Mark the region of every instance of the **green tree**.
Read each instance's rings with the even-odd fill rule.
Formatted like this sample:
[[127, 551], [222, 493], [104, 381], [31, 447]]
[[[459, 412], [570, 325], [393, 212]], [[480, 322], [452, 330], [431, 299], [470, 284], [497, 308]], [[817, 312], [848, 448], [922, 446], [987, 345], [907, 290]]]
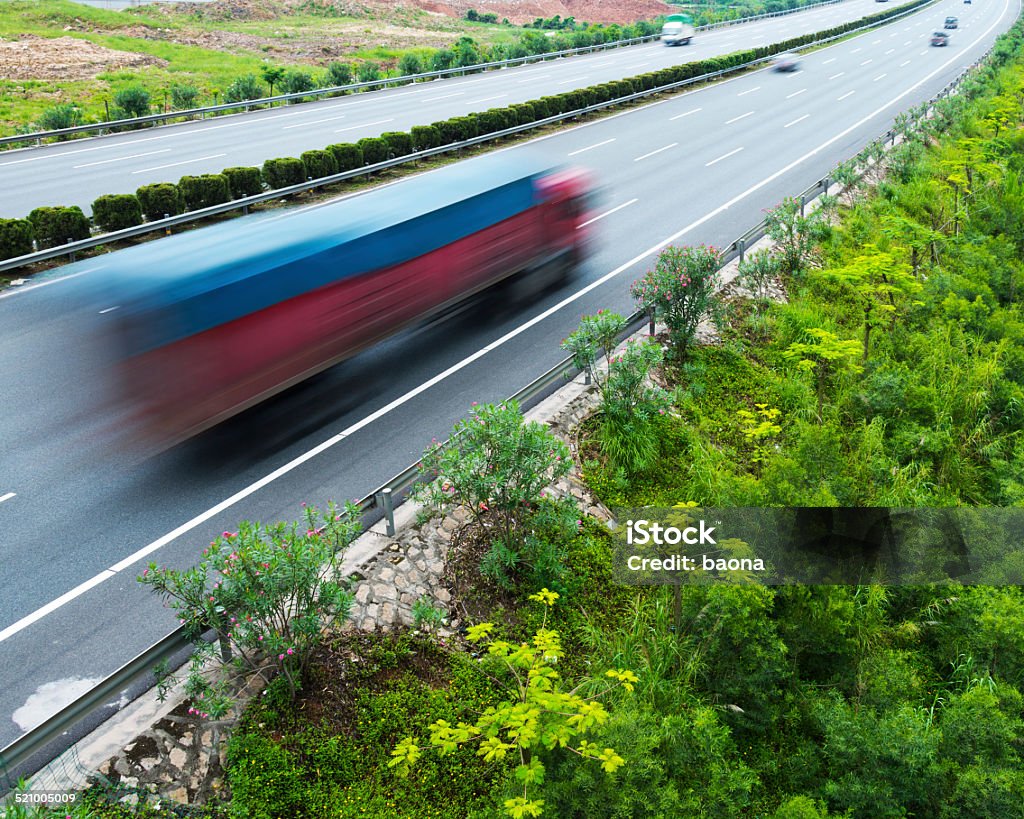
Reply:
[[816, 248], [830, 234], [829, 217], [831, 209], [824, 203], [812, 212], [801, 215], [803, 209], [799, 200], [787, 196], [780, 205], [769, 211], [765, 218], [768, 234], [776, 244], [785, 272], [791, 275], [805, 271], [815, 260]]
[[131, 118], [143, 117], [150, 113], [151, 105], [150, 93], [140, 86], [131, 86], [116, 93], [113, 98], [114, 106]]
[[870, 335], [873, 328], [881, 326], [885, 321], [894, 324], [900, 311], [905, 309], [913, 297], [922, 290], [921, 282], [914, 276], [909, 265], [898, 261], [889, 253], [881, 251], [872, 243], [864, 245], [864, 252], [856, 256], [851, 263], [840, 267], [828, 268], [819, 275], [838, 282], [851, 289], [863, 315], [863, 343], [862, 362], [866, 365], [869, 355]]
[[798, 370], [815, 373], [817, 386], [817, 416], [820, 425], [823, 419], [823, 407], [825, 388], [831, 376], [844, 368], [857, 373], [862, 368], [851, 360], [860, 351], [860, 347], [856, 341], [841, 339], [833, 333], [822, 328], [808, 328], [807, 333], [810, 339], [808, 342], [794, 342], [782, 353], [785, 358], [797, 362]]
[[282, 81], [286, 74], [286, 69], [281, 66], [277, 66], [269, 64], [265, 64], [260, 67], [260, 74], [263, 79], [269, 86], [269, 96], [273, 96], [274, 92], [274, 87]]

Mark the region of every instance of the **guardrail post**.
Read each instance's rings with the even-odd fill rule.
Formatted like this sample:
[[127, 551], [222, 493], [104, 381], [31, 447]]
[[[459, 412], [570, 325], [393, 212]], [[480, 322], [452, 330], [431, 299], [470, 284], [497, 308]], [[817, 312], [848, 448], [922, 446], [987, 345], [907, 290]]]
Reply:
[[654, 336], [656, 331], [656, 326], [655, 315], [652, 310], [649, 315], [649, 332], [651, 336]]
[[[76, 253], [73, 249], [69, 254], [69, 259], [72, 264], [76, 261]], [[67, 244], [71, 244], [74, 240], [69, 237], [66, 242]]]
[[380, 496], [381, 506], [384, 513], [386, 524], [386, 534], [392, 538], [395, 534], [395, 527], [393, 503], [391, 493], [391, 489], [387, 487], [381, 490]]
[[828, 191], [831, 183], [830, 177], [826, 177], [822, 180], [823, 192], [824, 195], [828, 195]]
[[231, 662], [233, 655], [230, 643], [230, 638], [226, 630], [218, 629], [217, 631], [219, 647], [222, 660], [225, 663]]
[[736, 244], [739, 252], [739, 261], [741, 264], [744, 260], [745, 246], [745, 240], [741, 238], [737, 240]]
[[806, 198], [804, 194], [801, 194], [800, 199], [800, 216], [803, 217], [805, 216], [805, 210]]

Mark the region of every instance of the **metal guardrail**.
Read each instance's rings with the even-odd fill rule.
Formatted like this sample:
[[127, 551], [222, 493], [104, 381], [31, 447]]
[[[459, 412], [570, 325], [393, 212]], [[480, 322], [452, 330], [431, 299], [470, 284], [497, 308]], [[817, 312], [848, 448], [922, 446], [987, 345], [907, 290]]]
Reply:
[[[73, 263], [80, 251], [153, 232], [168, 231], [174, 227], [236, 210], [247, 213], [250, 206], [286, 197], [442, 154], [463, 149], [578, 117], [610, 107], [707, 81], [722, 76], [743, 71], [771, 60], [771, 55], [749, 62], [605, 101], [539, 120], [442, 146], [410, 154], [286, 187], [265, 192], [108, 233], [98, 235], [0, 261], [0, 272], [67, 255]], [[857, 32], [870, 29], [919, 10], [921, 5], [902, 13], [837, 35], [808, 43], [800, 48], [813, 47], [847, 37]]]
[[[660, 33], [552, 52], [395, 77], [386, 77], [373, 80], [248, 100], [154, 114], [121, 120], [110, 121], [10, 136], [0, 137], [0, 146], [25, 142], [35, 142], [38, 147], [43, 139], [72, 135], [94, 131], [98, 132], [128, 129], [143, 125], [177, 119], [199, 117], [205, 120], [206, 114], [240, 110], [249, 111], [255, 107], [270, 106], [277, 102], [298, 102], [334, 94], [345, 94], [371, 88], [386, 88], [391, 85], [400, 86], [417, 82], [511, 67], [650, 42], [660, 38]], [[824, 5], [837, 4], [845, 0], [824, 0], [801, 7], [699, 26], [695, 30], [702, 31], [791, 14]]]
[[[125, 689], [147, 679], [158, 664], [171, 658], [187, 646], [184, 627], [179, 627], [107, 677], [97, 686], [1, 750], [0, 763], [9, 780], [31, 775], [61, 753], [54, 752], [51, 758], [40, 761], [36, 758], [53, 743]], [[407, 496], [418, 482], [419, 467], [413, 464], [357, 502], [365, 527], [385, 517], [388, 536], [395, 534], [393, 510], [395, 502]], [[579, 372], [569, 356], [508, 398], [526, 406], [549, 394]], [[766, 234], [766, 220], [762, 221], [735, 240], [722, 251], [720, 269], [735, 258], [742, 260], [746, 249]], [[944, 87], [927, 105], [931, 105], [950, 94], [986, 57], [982, 57]], [[831, 181], [827, 176], [798, 195], [802, 206], [828, 190]], [[645, 312], [637, 311], [628, 317], [623, 338], [635, 332], [652, 319]], [[895, 141], [896, 131], [890, 130], [868, 145]], [[10, 785], [0, 782], [0, 794]]]

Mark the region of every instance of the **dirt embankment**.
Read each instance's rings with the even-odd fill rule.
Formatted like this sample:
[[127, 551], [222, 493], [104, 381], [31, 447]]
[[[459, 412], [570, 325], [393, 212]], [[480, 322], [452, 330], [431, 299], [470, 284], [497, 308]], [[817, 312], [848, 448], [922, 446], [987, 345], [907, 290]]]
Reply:
[[0, 77], [11, 80], [74, 80], [87, 79], [105, 71], [129, 68], [166, 65], [166, 61], [143, 54], [113, 50], [73, 37], [45, 38], [26, 35], [15, 41], [0, 41]]

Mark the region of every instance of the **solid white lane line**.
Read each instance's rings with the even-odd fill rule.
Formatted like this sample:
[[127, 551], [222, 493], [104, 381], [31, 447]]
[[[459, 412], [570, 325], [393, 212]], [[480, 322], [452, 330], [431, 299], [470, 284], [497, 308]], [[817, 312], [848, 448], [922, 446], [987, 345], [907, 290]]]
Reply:
[[836, 101], [841, 101], [856, 93], [856, 91], [852, 90], [836, 99], [838, 100]]
[[622, 204], [579, 225], [577, 229], [584, 227], [591, 224], [631, 205], [639, 200], [635, 198]]
[[741, 97], [754, 92], [760, 90], [760, 86], [738, 93], [736, 97]]
[[743, 150], [743, 147], [740, 147], [711, 161], [706, 163], [705, 167], [709, 167], [719, 162], [736, 154]]
[[750, 111], [727, 121], [723, 124], [731, 124], [738, 121], [743, 119], [755, 113], [754, 111]]
[[[134, 553], [112, 567], [1, 631], [0, 643], [7, 639], [104, 580], [129, 567], [247, 497], [425, 392], [580, 299], [750, 196], [865, 124], [950, 66], [957, 58], [951, 58], [911, 87], [897, 95], [847, 128], [670, 236], [662, 240], [479, 350], [289, 462]], [[972, 45], [976, 44], [996, 26], [994, 22]], [[1004, 13], [1009, 3], [1004, 0]], [[69, 276], [55, 281], [65, 281]]]
[[53, 279], [6, 292], [0, 294], [0, 299], [7, 298], [35, 290], [60, 282], [66, 281], [104, 268], [106, 266], [100, 266], [77, 272]]
[[634, 162], [640, 161], [649, 157], [670, 149], [677, 146], [680, 143], [675, 142], [670, 144], [656, 150], [650, 152], [641, 156], [634, 158]]
[[218, 154], [205, 156], [149, 168], [132, 171], [132, 174], [144, 173], [163, 169], [207, 160], [226, 156], [226, 153], [220, 153]]
[[346, 114], [339, 115], [321, 119], [306, 121], [285, 126], [282, 127], [282, 130], [286, 130], [306, 127], [310, 125], [339, 120], [346, 117]]
[[796, 96], [806, 92], [807, 90], [808, 89], [804, 88], [790, 94], [786, 96], [786, 100]]
[[472, 101], [468, 101], [464, 104], [471, 105], [475, 105], [481, 103], [495, 100], [503, 98], [509, 96], [506, 94], [502, 94], [493, 96]]
[[16, 496], [16, 493], [12, 492], [8, 492], [0, 497], [0, 503], [10, 499]]
[[152, 151], [139, 154], [120, 157], [88, 163], [73, 166], [73, 169], [78, 169], [100, 165], [143, 157], [158, 154], [170, 152], [173, 149], [162, 149], [160, 150]]
[[567, 156], [573, 156], [610, 143], [615, 141], [615, 138], [612, 138], [568, 153]]
[[785, 125], [784, 128], [789, 128], [789, 127], [798, 123], [808, 118], [810, 114], [806, 114], [798, 118]]
[[336, 129], [333, 133], [339, 133], [358, 129], [364, 127], [369, 127], [375, 125], [383, 124], [394, 121], [392, 118], [382, 120], [368, 123], [364, 123], [360, 125], [352, 126], [340, 129]]
[[437, 101], [463, 95], [467, 92], [456, 92], [452, 93], [443, 95], [429, 98], [425, 98], [424, 101]]
[[670, 122], [690, 115], [698, 112], [702, 110], [702, 108], [696, 108], [689, 111], [670, 117]]

